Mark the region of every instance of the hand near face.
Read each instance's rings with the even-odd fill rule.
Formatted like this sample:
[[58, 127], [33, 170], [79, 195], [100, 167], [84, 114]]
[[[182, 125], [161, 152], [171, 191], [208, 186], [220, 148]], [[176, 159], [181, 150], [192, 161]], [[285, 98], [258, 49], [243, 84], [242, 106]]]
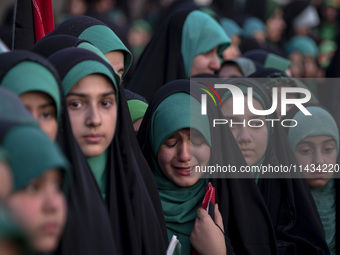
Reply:
[[225, 241], [225, 236], [216, 224], [220, 226], [224, 232], [223, 220], [219, 210], [217, 204], [215, 204], [215, 223], [212, 219], [206, 210], [200, 207], [197, 211], [197, 217], [195, 221], [194, 227], [191, 233], [190, 240], [192, 245], [199, 254], [202, 255], [208, 254], [211, 255], [223, 255], [227, 254], [227, 251]]

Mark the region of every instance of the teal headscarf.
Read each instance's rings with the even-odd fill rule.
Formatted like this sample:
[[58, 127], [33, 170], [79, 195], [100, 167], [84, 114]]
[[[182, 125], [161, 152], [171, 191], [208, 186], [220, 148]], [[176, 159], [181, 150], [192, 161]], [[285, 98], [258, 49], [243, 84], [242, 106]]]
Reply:
[[16, 95], [11, 91], [7, 89], [0, 87], [0, 112], [1, 120], [10, 122], [15, 123], [29, 124], [34, 126], [39, 127], [38, 123], [28, 111], [23, 104], [19, 97]]
[[8, 131], [6, 133], [3, 140], [3, 146], [8, 153], [8, 160], [14, 180], [14, 190], [16, 191], [22, 188], [30, 182], [33, 179], [38, 177], [51, 168], [55, 168], [68, 171], [69, 165], [56, 143], [55, 145], [45, 133], [36, 127], [23, 125], [18, 125], [13, 127]]
[[195, 99], [191, 98], [189, 94], [183, 93], [175, 93], [165, 99], [157, 108], [152, 118], [150, 134], [150, 140], [152, 148], [153, 166], [153, 172], [158, 188], [167, 227], [169, 242], [171, 239], [172, 235], [176, 235], [181, 244], [181, 254], [190, 254], [190, 242], [189, 238], [196, 218], [196, 211], [201, 205], [205, 192], [205, 188], [209, 179], [200, 179], [195, 185], [188, 187], [179, 187], [164, 176], [157, 162], [157, 156], [160, 147], [170, 134], [178, 130], [185, 128], [194, 128], [200, 132], [206, 140], [209, 145], [211, 144], [210, 129], [207, 116], [203, 116], [199, 113], [201, 108], [199, 102]]
[[35, 91], [42, 92], [50, 96], [53, 100], [56, 106], [57, 116], [58, 121], [60, 117], [61, 107], [60, 90], [59, 92], [58, 82], [54, 74], [44, 66], [37, 62], [26, 60], [21, 62], [20, 62], [14, 66], [7, 72], [2, 81], [0, 85], [14, 92], [15, 94], [20, 95], [27, 92], [33, 92]]
[[243, 24], [243, 26], [244, 36], [251, 37], [253, 37], [254, 33], [259, 31], [264, 32], [266, 32], [266, 27], [264, 23], [259, 19], [254, 17], [249, 17], [251, 18], [247, 18]]
[[95, 46], [104, 54], [105, 54], [111, 51], [117, 51], [119, 50], [123, 52], [124, 56], [124, 63], [125, 71], [123, 76], [127, 73], [132, 63], [132, 55], [130, 51], [126, 47], [115, 33], [108, 27], [104, 25], [95, 25], [90, 27], [89, 27], [82, 32], [78, 37], [78, 38], [87, 40]]
[[0, 245], [4, 242], [10, 242], [17, 247], [21, 254], [29, 255], [34, 253], [33, 252], [29, 247], [28, 239], [25, 234], [24, 232], [17, 223], [13, 216], [12, 216], [10, 211], [3, 205], [0, 202]]
[[236, 22], [231, 19], [225, 18], [221, 18], [220, 21], [220, 23], [222, 27], [228, 36], [231, 37], [235, 35], [241, 36], [243, 34], [243, 30], [242, 29]]
[[318, 47], [317, 45], [310, 37], [306, 36], [295, 36], [287, 43], [286, 48], [286, 52], [289, 56], [292, 52], [296, 51], [300, 53], [305, 56], [310, 56], [314, 58], [318, 57]]
[[191, 68], [194, 57], [200, 54], [206, 53], [218, 46], [218, 55], [221, 56], [223, 51], [230, 45], [231, 41], [223, 29], [213, 18], [206, 14], [200, 11], [192, 11], [187, 17], [184, 23], [182, 33], [181, 52], [187, 77], [190, 77]]
[[289, 128], [288, 135], [289, 142], [291, 147], [294, 152], [297, 144], [307, 137], [325, 135], [331, 136], [335, 140], [337, 152], [339, 152], [339, 137], [338, 128], [336, 123], [332, 115], [322, 108], [317, 106], [308, 106], [306, 109], [313, 115], [307, 116], [300, 111], [296, 113], [292, 119], [296, 120], [299, 124], [297, 126]]
[[[330, 136], [336, 141], [337, 156], [339, 152], [339, 136], [337, 124], [331, 114], [321, 107], [315, 106], [310, 106], [306, 108], [313, 116], [306, 116], [299, 110], [292, 119], [296, 120], [299, 124], [297, 126], [289, 128], [288, 135], [289, 142], [293, 151], [294, 151], [299, 142], [308, 137], [324, 135]], [[311, 192], [316, 204], [324, 229], [327, 243], [332, 254], [336, 254], [335, 247], [335, 232], [336, 210], [335, 187], [334, 179], [332, 179], [323, 187], [314, 188], [310, 187]]]

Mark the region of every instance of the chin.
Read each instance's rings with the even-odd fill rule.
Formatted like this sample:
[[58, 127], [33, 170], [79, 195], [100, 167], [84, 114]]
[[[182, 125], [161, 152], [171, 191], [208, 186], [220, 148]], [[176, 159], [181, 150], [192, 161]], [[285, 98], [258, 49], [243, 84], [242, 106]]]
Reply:
[[323, 187], [327, 184], [330, 179], [331, 178], [309, 178], [311, 179], [306, 179], [307, 182], [310, 187], [317, 188]]
[[98, 148], [84, 148], [86, 149], [82, 150], [84, 155], [87, 157], [95, 157], [101, 155], [105, 150], [106, 149]]
[[58, 242], [58, 238], [56, 237], [51, 237], [46, 240], [42, 240], [33, 245], [34, 250], [40, 253], [49, 253], [55, 251], [57, 248]]

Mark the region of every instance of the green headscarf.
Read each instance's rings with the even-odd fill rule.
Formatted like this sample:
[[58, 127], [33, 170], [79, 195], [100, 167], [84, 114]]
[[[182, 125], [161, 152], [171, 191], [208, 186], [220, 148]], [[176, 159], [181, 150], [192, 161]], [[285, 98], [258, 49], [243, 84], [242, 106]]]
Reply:
[[95, 25], [90, 27], [89, 27], [82, 32], [78, 37], [78, 38], [87, 40], [95, 46], [104, 54], [105, 54], [111, 51], [117, 51], [119, 50], [123, 52], [124, 56], [124, 63], [125, 71], [123, 76], [127, 73], [132, 63], [132, 55], [130, 51], [126, 47], [115, 33], [108, 27], [104, 25]]
[[19, 97], [16, 95], [11, 91], [2, 87], [0, 87], [0, 116], [2, 121], [6, 121], [16, 123], [29, 124], [35, 126], [39, 128], [39, 124], [28, 111], [23, 104]]
[[187, 77], [190, 77], [190, 74], [193, 60], [195, 56], [206, 53], [218, 46], [218, 55], [221, 56], [223, 51], [230, 45], [231, 41], [224, 31], [222, 27], [212, 18], [208, 15], [200, 11], [192, 11], [187, 17], [184, 23], [182, 33], [181, 52]]
[[285, 58], [279, 56], [275, 54], [269, 53], [268, 54], [265, 60], [264, 65], [265, 68], [271, 68], [269, 67], [275, 68], [281, 70], [285, 72], [290, 66], [291, 65], [291, 61]]
[[118, 91], [118, 87], [114, 78], [111, 72], [106, 66], [101, 63], [97, 61], [91, 60], [85, 60], [80, 62], [71, 68], [66, 75], [62, 81], [62, 85], [64, 90], [64, 95], [68, 95], [67, 94], [76, 83], [81, 79], [88, 75], [93, 74], [102, 74], [109, 78], [113, 85], [116, 92], [116, 98]]
[[127, 100], [129, 111], [131, 116], [132, 122], [134, 122], [141, 118], [143, 118], [148, 107], [148, 104], [140, 100], [137, 99]]
[[22, 188], [29, 183], [29, 181], [42, 175], [46, 171], [52, 168], [60, 169], [66, 171], [69, 169], [69, 164], [56, 144], [52, 142], [48, 136], [36, 127], [23, 125], [13, 126], [5, 135], [2, 144], [8, 153], [8, 161], [13, 175], [14, 183], [14, 190], [16, 191]]
[[318, 47], [317, 45], [310, 37], [306, 36], [295, 36], [287, 43], [286, 48], [286, 52], [289, 56], [292, 52], [296, 51], [300, 53], [305, 56], [310, 56], [314, 58], [318, 57]]
[[32, 250], [29, 249], [29, 246], [28, 239], [24, 233], [24, 232], [18, 225], [8, 209], [6, 208], [0, 203], [0, 245], [4, 242], [10, 242], [14, 245], [20, 250], [20, 254], [24, 254], [26, 255], [33, 254]]
[[254, 33], [260, 31], [265, 33], [266, 31], [266, 27], [264, 23], [259, 19], [255, 17], [249, 17], [251, 18], [247, 18], [243, 24], [243, 26], [244, 36], [251, 37], [253, 37]]
[[317, 106], [308, 106], [306, 109], [313, 115], [307, 116], [300, 111], [296, 113], [292, 119], [296, 120], [298, 123], [296, 127], [289, 128], [288, 135], [289, 142], [292, 149], [294, 152], [298, 143], [299, 143], [304, 139], [308, 137], [315, 136], [326, 135], [330, 136], [335, 139], [337, 152], [338, 154], [339, 150], [339, 137], [338, 128], [336, 123], [332, 115], [322, 108]]
[[19, 63], [13, 67], [6, 74], [1, 82], [1, 86], [2, 86], [14, 92], [15, 94], [20, 95], [27, 92], [32, 92], [36, 91], [45, 93], [50, 96], [53, 100], [56, 106], [57, 116], [58, 121], [60, 117], [61, 107], [60, 90], [59, 92], [58, 82], [56, 78], [47, 68], [40, 64], [36, 62], [26, 60]]
[[221, 18], [220, 21], [220, 23], [222, 27], [228, 36], [231, 37], [235, 35], [241, 36], [243, 34], [243, 30], [242, 29], [236, 22], [231, 19], [227, 18]]
[[6, 161], [7, 157], [7, 154], [5, 150], [1, 147], [0, 148], [0, 163], [4, 161]]
[[169, 135], [178, 130], [185, 128], [194, 128], [200, 132], [210, 146], [211, 142], [209, 123], [206, 115], [202, 116], [200, 113], [200, 103], [195, 99], [191, 98], [189, 94], [183, 93], [175, 93], [165, 99], [157, 108], [152, 118], [150, 134], [150, 139], [152, 148], [153, 164], [153, 172], [158, 188], [167, 227], [169, 242], [171, 239], [172, 235], [176, 235], [181, 244], [181, 254], [190, 254], [190, 242], [189, 238], [196, 218], [196, 211], [201, 205], [205, 192], [205, 188], [209, 179], [204, 178], [200, 179], [197, 183], [189, 187], [180, 187], [175, 184], [164, 176], [158, 164], [157, 159], [158, 152], [160, 147]]

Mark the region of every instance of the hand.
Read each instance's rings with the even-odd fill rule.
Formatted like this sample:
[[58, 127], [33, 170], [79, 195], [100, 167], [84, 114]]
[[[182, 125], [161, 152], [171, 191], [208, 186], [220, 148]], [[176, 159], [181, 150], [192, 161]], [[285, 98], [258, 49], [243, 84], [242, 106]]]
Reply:
[[[224, 233], [223, 221], [222, 217], [218, 208], [218, 204], [215, 204], [215, 223], [212, 219], [206, 210], [200, 207], [197, 211], [197, 217], [195, 221], [194, 227], [191, 233], [190, 240], [192, 245], [199, 254], [202, 255], [208, 254], [211, 255], [223, 255], [227, 254], [227, 251], [225, 241], [225, 237], [221, 230], [222, 229]], [[215, 225], [218, 224], [221, 229]]]

